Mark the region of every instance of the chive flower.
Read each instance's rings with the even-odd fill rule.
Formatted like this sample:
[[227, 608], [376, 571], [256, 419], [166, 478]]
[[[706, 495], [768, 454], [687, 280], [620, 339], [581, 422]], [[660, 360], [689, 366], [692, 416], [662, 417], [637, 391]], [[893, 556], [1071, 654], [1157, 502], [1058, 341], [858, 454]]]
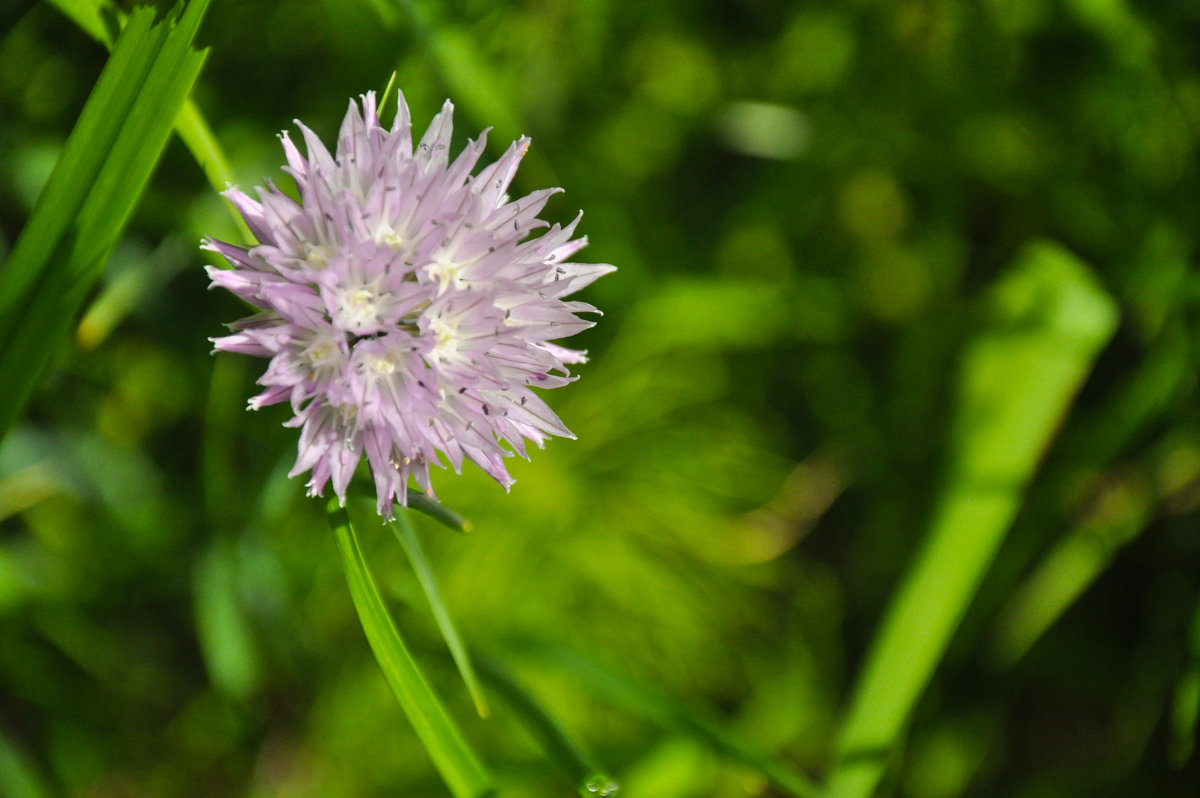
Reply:
[[567, 365], [585, 362], [585, 353], [551, 343], [593, 325], [577, 314], [599, 312], [587, 303], [564, 299], [615, 267], [570, 262], [587, 238], [572, 238], [579, 217], [564, 227], [537, 218], [549, 198], [561, 189], [544, 189], [513, 201], [506, 193], [530, 140], [515, 141], [500, 159], [471, 175], [485, 148], [487, 130], [449, 161], [453, 106], [448, 100], [415, 147], [409, 111], [401, 93], [391, 129], [380, 123], [374, 92], [349, 105], [333, 155], [299, 120], [306, 157], [284, 131], [280, 136], [299, 203], [268, 181], [255, 199], [232, 186], [225, 192], [259, 243], [245, 247], [207, 238], [202, 246], [228, 259], [232, 269], [206, 268], [213, 287], [222, 286], [260, 311], [229, 326], [233, 334], [213, 339], [215, 349], [270, 359], [249, 408], [289, 402], [293, 415], [284, 425], [300, 429], [297, 458], [290, 477], [309, 472], [308, 495], [321, 495], [328, 482], [341, 502], [364, 453], [377, 491], [379, 514], [391, 518], [395, 501], [405, 505], [410, 476], [431, 497], [430, 466], [460, 468], [469, 459], [507, 489], [514, 481], [504, 463], [514, 453], [527, 457], [527, 441], [541, 447], [548, 436], [575, 437], [532, 388], [558, 388], [574, 380]]

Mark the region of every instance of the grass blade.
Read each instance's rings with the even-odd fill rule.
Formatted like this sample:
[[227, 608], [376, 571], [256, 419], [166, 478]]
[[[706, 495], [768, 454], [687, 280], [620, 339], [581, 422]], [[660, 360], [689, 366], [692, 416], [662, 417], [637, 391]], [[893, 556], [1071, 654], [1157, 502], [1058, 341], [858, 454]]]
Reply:
[[1109, 484], [1098, 501], [1099, 505], [1084, 522], [1074, 528], [1047, 553], [1035, 569], [1010, 597], [1000, 614], [992, 644], [991, 655], [997, 668], [1009, 667], [1019, 660], [1047, 630], [1090, 586], [1107, 568], [1122, 548], [1143, 532], [1154, 516], [1154, 498], [1143, 480], [1130, 479]]
[[419, 670], [395, 626], [364, 559], [354, 529], [344, 508], [339, 507], [336, 499], [331, 499], [327, 507], [329, 519], [343, 563], [352, 599], [369, 643], [389, 685], [431, 758], [456, 798], [475, 798], [492, 794], [492, 786], [488, 777]]
[[143, 8], [132, 14], [22, 232], [0, 274], [0, 383], [7, 388], [0, 396], [0, 435], [7, 431], [24, 406], [65, 336], [149, 179], [170, 134], [172, 124], [203, 64], [205, 53], [194, 50], [191, 45], [208, 0], [194, 0], [162, 22], [153, 26], [154, 11]]
[[488, 717], [488, 708], [467, 650], [443, 601], [437, 581], [413, 525], [406, 512], [401, 511], [390, 525], [400, 543], [414, 570], [431, 608], [437, 624], [473, 700], [480, 717]]
[[830, 795], [839, 798], [866, 798], [873, 793], [884, 772], [886, 762], [1018, 510], [1028, 482], [1092, 362], [1116, 328], [1117, 312], [1114, 303], [1095, 283], [1086, 267], [1060, 248], [1049, 244], [1030, 246], [1010, 272], [990, 291], [986, 326], [966, 347], [960, 375], [946, 479], [922, 550], [886, 614], [856, 686], [838, 745], [839, 761], [830, 779]]
[[[173, 125], [181, 140], [191, 153], [212, 187], [219, 192], [235, 182], [233, 172], [225, 155], [202, 112], [190, 97], [183, 103]], [[125, 13], [107, 0], [47, 0], [86, 33], [107, 48], [112, 49], [115, 38], [110, 28], [121, 28], [128, 22]], [[240, 215], [227, 200], [225, 204], [243, 240], [251, 241], [254, 237]]]
[[[1112, 460], [1156, 419], [1191, 375], [1189, 339], [1179, 318], [1164, 324], [1161, 333], [1151, 342], [1135, 370], [1115, 388], [1097, 413], [1077, 429], [1074, 440], [1068, 442], [1065, 433], [1061, 448], [1075, 455], [1059, 459], [1055, 472], [1048, 470], [1039, 482], [1047, 487], [1031, 493], [1026, 502], [1057, 510], [1042, 525], [1059, 529], [1064, 525], [1063, 513], [1075, 518], [1085, 515], [1042, 559], [1020, 585], [1013, 587], [1005, 607], [999, 612], [990, 645], [994, 667], [1005, 668], [1017, 662], [1106, 569], [1122, 548], [1142, 533], [1153, 518], [1155, 505], [1166, 497], [1153, 495], [1149, 487], [1151, 463], [1135, 463], [1112, 469]], [[1088, 462], [1098, 475], [1090, 480], [1073, 479], [1069, 469], [1077, 469], [1080, 461]]]
[[113, 52], [90, 95], [56, 165], [0, 274], [0, 341], [7, 340], [9, 330], [17, 326], [17, 312], [24, 307], [26, 298], [64, 239], [87, 199], [92, 186], [97, 178], [160, 48], [163, 40], [151, 32], [152, 12], [148, 10], [137, 15], [130, 26], [124, 45]]

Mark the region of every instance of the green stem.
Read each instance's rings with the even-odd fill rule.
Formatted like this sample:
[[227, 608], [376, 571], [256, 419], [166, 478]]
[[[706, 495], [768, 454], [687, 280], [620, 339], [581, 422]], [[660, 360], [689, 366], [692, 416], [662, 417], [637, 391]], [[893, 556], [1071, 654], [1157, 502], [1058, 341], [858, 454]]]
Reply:
[[407, 498], [409, 508], [427, 515], [452, 530], [463, 533], [472, 531], [474, 525], [462, 516], [439, 502], [419, 492], [410, 491]]
[[369, 643], [389, 685], [408, 717], [421, 741], [456, 798], [478, 798], [493, 794], [493, 788], [489, 778], [453, 723], [439, 700], [422, 675], [395, 626], [365, 561], [356, 534], [345, 509], [339, 506], [336, 499], [331, 499], [327, 506], [329, 521], [342, 559], [351, 596]]

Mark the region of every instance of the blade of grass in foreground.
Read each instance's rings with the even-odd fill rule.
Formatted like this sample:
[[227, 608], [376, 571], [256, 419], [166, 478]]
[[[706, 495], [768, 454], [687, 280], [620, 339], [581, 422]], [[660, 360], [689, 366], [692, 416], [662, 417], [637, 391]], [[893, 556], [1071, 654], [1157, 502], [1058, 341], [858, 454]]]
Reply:
[[412, 566], [433, 612], [436, 622], [467, 688], [471, 695], [480, 717], [488, 717], [488, 707], [474, 670], [469, 654], [445, 605], [434, 573], [406, 510], [402, 509], [390, 525]]
[[[224, 153], [204, 116], [192, 99], [184, 100], [173, 125], [181, 140], [192, 154], [213, 188], [219, 192], [234, 182], [232, 170]], [[47, 0], [91, 37], [111, 50], [114, 42], [113, 30], [122, 28], [127, 22], [125, 12], [107, 0]], [[254, 237], [240, 215], [227, 200], [226, 207], [244, 241], [252, 241]]]
[[329, 519], [343, 563], [352, 599], [369, 643], [391, 689], [407, 715], [423, 745], [456, 798], [476, 798], [493, 794], [490, 780], [454, 725], [439, 700], [423, 677], [398, 632], [367, 566], [347, 512], [332, 498], [327, 506]]
[[173, 122], [203, 64], [205, 54], [191, 48], [208, 0], [193, 0], [155, 26], [153, 9], [140, 9], [132, 14], [21, 234], [0, 273], [0, 386], [0, 437], [17, 418], [68, 331], [87, 294], [101, 274], [110, 249], [115, 245], [168, 140]]
[[967, 344], [961, 366], [946, 477], [923, 548], [887, 612], [856, 685], [837, 748], [839, 760], [830, 778], [831, 798], [866, 798], [875, 792], [891, 752], [1018, 510], [1028, 481], [1095, 358], [1115, 330], [1118, 314], [1113, 300], [1098, 287], [1085, 265], [1057, 246], [1045, 243], [1031, 246], [990, 292], [984, 328]]

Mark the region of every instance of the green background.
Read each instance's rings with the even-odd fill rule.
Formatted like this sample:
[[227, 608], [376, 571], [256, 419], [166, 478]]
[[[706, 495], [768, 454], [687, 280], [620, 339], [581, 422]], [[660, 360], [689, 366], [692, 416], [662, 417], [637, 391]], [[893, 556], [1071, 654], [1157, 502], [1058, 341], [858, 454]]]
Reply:
[[[456, 148], [489, 125], [491, 158], [522, 133], [534, 139], [512, 191], [564, 186], [543, 217], [565, 223], [583, 208], [584, 259], [620, 267], [580, 296], [606, 312], [598, 327], [568, 342], [591, 351], [578, 383], [547, 396], [579, 441], [557, 440], [514, 467], [510, 496], [479, 472], [433, 474], [438, 495], [476, 525], [466, 537], [417, 519], [448, 606], [469, 641], [506, 666], [633, 797], [778, 795], [757, 769], [716, 754], [694, 716], [819, 778], [830, 771], [840, 720], [874, 632], [950, 487], [947, 462], [1003, 459], [1006, 446], [953, 415], [970, 344], [990, 323], [988, 289], [1023, 263], [1080, 262], [1119, 311], [1118, 325], [1061, 422], [1031, 484], [1016, 488], [1021, 509], [890, 762], [884, 790], [914, 798], [1196, 795], [1200, 774], [1190, 747], [1200, 693], [1200, 424], [1195, 381], [1200, 112], [1200, 10], [1188, 2], [1129, 4], [1109, 0], [852, 3], [388, 0], [258, 3], [213, 0], [198, 41], [212, 49], [192, 97], [208, 118], [242, 188], [285, 178], [277, 133], [298, 117], [331, 143], [350, 96], [382, 87], [395, 69], [419, 130], [448, 96], [456, 103]], [[239, 232], [190, 154], [176, 139], [168, 149], [71, 340], [0, 451], [0, 796], [439, 796], [447, 794], [365, 646], [322, 506], [286, 477], [296, 446], [283, 409], [244, 412], [263, 362], [209, 352], [208, 338], [245, 312], [234, 298], [206, 290], [201, 235], [236, 241]], [[12, 247], [107, 55], [51, 5], [23, 3], [0, 11], [0, 258]], [[562, 796], [573, 789], [498, 698], [481, 721], [448, 658], [411, 568], [388, 530], [360, 523], [363, 549], [419, 661], [506, 796]], [[986, 390], [1041, 396], [1001, 374]]]

